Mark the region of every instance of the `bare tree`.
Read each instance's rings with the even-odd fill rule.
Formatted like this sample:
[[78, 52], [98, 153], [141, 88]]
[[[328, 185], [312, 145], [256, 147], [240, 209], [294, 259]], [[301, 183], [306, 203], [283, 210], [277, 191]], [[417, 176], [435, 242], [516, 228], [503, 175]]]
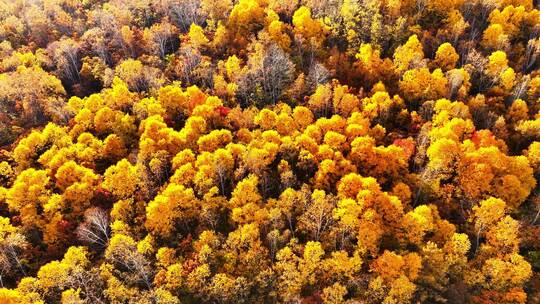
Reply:
[[529, 40], [527, 45], [524, 64], [523, 68], [523, 72], [526, 72], [532, 70], [536, 64], [540, 62], [540, 37], [538, 38]]
[[497, 80], [493, 77], [487, 73], [487, 68], [489, 60], [482, 55], [478, 50], [472, 49], [466, 56], [466, 64], [469, 64], [470, 67], [468, 71], [471, 76], [471, 82], [482, 91], [487, 91], [496, 84]]
[[180, 48], [178, 57], [179, 61], [178, 69], [177, 74], [179, 74], [181, 80], [186, 83], [193, 83], [194, 72], [200, 64], [202, 60], [202, 56], [198, 50], [189, 46], [184, 46]]
[[68, 283], [67, 285], [74, 289], [80, 289], [82, 293], [86, 299], [89, 303], [106, 303], [103, 297], [104, 283], [100, 275], [99, 270], [95, 268], [93, 269], [87, 270], [79, 266], [72, 269], [68, 278]]
[[255, 45], [255, 51], [250, 57], [248, 61], [248, 71], [240, 81], [240, 90], [239, 94], [244, 100], [248, 100], [254, 98], [260, 102], [275, 104], [281, 96], [283, 91], [293, 80], [295, 67], [288, 54], [273, 42], [266, 46], [260, 45]]
[[52, 53], [53, 58], [58, 72], [67, 79], [72, 82], [78, 81], [80, 80], [78, 67], [79, 63], [79, 46], [77, 42], [69, 38], [51, 43], [48, 48]]
[[81, 38], [84, 46], [88, 51], [100, 57], [105, 63], [110, 63], [110, 57], [107, 38], [106, 39], [106, 34], [101, 28], [95, 27], [86, 31]]
[[520, 82], [516, 85], [513, 92], [512, 97], [510, 101], [513, 101], [517, 99], [521, 99], [527, 92], [528, 86], [529, 88], [530, 79], [530, 75], [526, 75], [521, 78]]
[[304, 212], [299, 218], [299, 229], [303, 230], [309, 233], [312, 240], [319, 241], [324, 232], [325, 232], [331, 227], [333, 220], [332, 212], [336, 204], [334, 196], [326, 195], [322, 192], [324, 196], [320, 193], [314, 192], [311, 199], [311, 204], [306, 208]]
[[536, 225], [536, 223], [538, 219], [540, 216], [540, 196], [539, 191], [531, 196], [530, 200], [534, 206], [538, 209], [534, 217], [531, 222], [531, 225]]
[[465, 2], [463, 6], [461, 11], [464, 18], [469, 24], [469, 35], [471, 42], [481, 37], [483, 31], [487, 26], [488, 18], [492, 11], [499, 5], [497, 0], [477, 0], [475, 1], [469, 1]]
[[86, 211], [84, 216], [84, 220], [79, 226], [76, 231], [77, 236], [80, 240], [89, 244], [94, 245], [101, 247], [106, 247], [108, 243], [110, 235], [110, 228], [109, 226], [110, 222], [109, 215], [103, 210], [99, 208], [91, 208]]
[[172, 21], [180, 28], [182, 32], [187, 32], [192, 24], [203, 24], [205, 17], [201, 12], [200, 7], [200, 0], [166, 0], [166, 5], [168, 8], [167, 10]]
[[177, 28], [173, 25], [167, 21], [163, 21], [160, 23], [154, 24], [151, 28], [145, 29], [143, 35], [146, 42], [151, 49], [153, 49], [160, 58], [164, 58], [168, 51], [172, 49], [174, 40], [173, 40], [177, 33]]
[[459, 89], [462, 85], [464, 80], [463, 74], [459, 72], [454, 70], [455, 71], [449, 71], [447, 74], [449, 92], [448, 96], [451, 100], [455, 99]]
[[283, 89], [293, 81], [294, 65], [290, 59], [288, 54], [275, 44], [271, 44], [267, 49], [265, 55], [262, 60], [259, 73], [260, 73], [261, 81], [266, 95], [270, 97], [271, 102], [275, 103], [281, 95]]
[[118, 239], [114, 242], [111, 242], [105, 253], [105, 256], [107, 260], [115, 265], [118, 270], [124, 272], [126, 281], [127, 281], [133, 284], [142, 283], [148, 288], [150, 289], [152, 285], [152, 277], [153, 271], [150, 263], [144, 255], [137, 250], [135, 241], [127, 236], [121, 235], [117, 235]]
[[329, 81], [330, 77], [330, 73], [326, 67], [322, 64], [318, 62], [314, 62], [310, 67], [308, 74], [308, 84], [311, 91], [314, 91], [317, 87], [318, 85], [327, 83]]
[[26, 275], [19, 256], [21, 252], [27, 245], [25, 238], [22, 234], [16, 232], [14, 233], [9, 233], [6, 237], [5, 235], [3, 239], [0, 243], [0, 286], [4, 288], [4, 277], [11, 275], [18, 270], [24, 275]]

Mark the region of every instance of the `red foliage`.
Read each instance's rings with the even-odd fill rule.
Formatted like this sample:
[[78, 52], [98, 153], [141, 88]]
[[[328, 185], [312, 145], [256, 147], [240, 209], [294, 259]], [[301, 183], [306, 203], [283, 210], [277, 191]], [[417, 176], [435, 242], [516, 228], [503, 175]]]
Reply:
[[183, 264], [183, 269], [184, 273], [186, 276], [194, 270], [199, 266], [200, 266], [200, 264], [195, 258], [193, 259], [187, 259]]
[[113, 194], [107, 190], [102, 188], [103, 187], [99, 187], [94, 191], [94, 196], [92, 200], [92, 205], [101, 207], [106, 208], [108, 208], [113, 207], [112, 206], [115, 201]]
[[496, 138], [490, 130], [482, 130], [476, 131], [476, 130], [472, 133], [471, 137], [471, 141], [475, 144], [476, 148], [490, 146], [497, 146], [497, 140]]
[[62, 232], [64, 234], [68, 233], [71, 229], [72, 230], [73, 225], [69, 222], [66, 220], [62, 220], [57, 223], [58, 230]]
[[216, 110], [219, 114], [222, 117], [226, 117], [229, 113], [232, 110], [229, 108], [224, 106], [220, 106], [216, 108]]
[[181, 240], [180, 244], [179, 242], [178, 249], [182, 252], [184, 252], [190, 249], [192, 244], [193, 239], [191, 234], [188, 234], [188, 236]]
[[171, 118], [170, 117], [166, 117], [165, 116], [164, 121], [167, 125], [168, 126], [170, 127], [175, 125], [175, 121]]
[[405, 139], [397, 139], [393, 141], [393, 143], [394, 145], [402, 148], [405, 152], [408, 158], [410, 158], [415, 152], [415, 144], [412, 138], [409, 138]]

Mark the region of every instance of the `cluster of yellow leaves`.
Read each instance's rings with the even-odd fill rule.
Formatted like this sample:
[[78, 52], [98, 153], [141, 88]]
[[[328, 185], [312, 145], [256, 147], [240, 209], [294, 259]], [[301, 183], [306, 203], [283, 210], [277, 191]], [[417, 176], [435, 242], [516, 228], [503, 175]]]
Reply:
[[399, 86], [405, 98], [409, 100], [433, 100], [446, 96], [448, 89], [448, 81], [440, 69], [435, 69], [431, 74], [428, 68], [416, 68], [415, 69], [407, 70], [403, 75], [402, 79], [399, 83]]
[[445, 71], [450, 70], [455, 68], [456, 64], [459, 59], [459, 56], [453, 46], [449, 43], [442, 43], [438, 48], [435, 55], [435, 64]]
[[435, 115], [433, 119], [433, 128], [429, 134], [433, 142], [426, 152], [430, 160], [428, 167], [441, 177], [447, 176], [452, 172], [457, 173], [455, 183], [460, 194], [469, 199], [478, 200], [492, 196], [505, 200], [511, 208], [517, 208], [528, 196], [536, 184], [533, 174], [533, 170], [525, 156], [509, 156], [505, 154], [506, 145], [495, 139], [490, 131], [475, 131], [468, 108], [462, 103], [441, 99], [435, 103]]
[[139, 174], [137, 170], [137, 167], [129, 163], [128, 159], [123, 159], [115, 165], [111, 166], [105, 171], [104, 175], [104, 179], [102, 185], [103, 188], [111, 192], [111, 193], [119, 198], [128, 198], [132, 196], [137, 189], [139, 181]]
[[361, 73], [369, 75], [369, 80], [374, 83], [378, 81], [389, 79], [393, 75], [394, 71], [394, 64], [391, 59], [387, 58], [381, 58], [380, 51], [376, 49], [373, 45], [369, 44], [362, 44], [358, 52], [354, 57], [359, 60], [356, 64], [358, 65]]
[[467, 276], [470, 284], [479, 284], [488, 290], [503, 291], [514, 289], [518, 293], [524, 294], [522, 287], [524, 283], [531, 277], [532, 273], [531, 265], [518, 253], [519, 249], [519, 240], [518, 235], [519, 223], [507, 214], [507, 206], [503, 200], [494, 198], [490, 198], [482, 201], [473, 208], [474, 216], [473, 218], [477, 235], [477, 247], [481, 236], [485, 234], [486, 238], [486, 242], [482, 244], [478, 250], [479, 260], [482, 262], [477, 270], [473, 270]]
[[400, 222], [403, 215], [404, 206], [398, 198], [382, 191], [376, 180], [372, 177], [363, 177], [355, 173], [351, 173], [343, 177], [338, 184], [338, 197], [341, 198], [333, 212], [333, 216], [344, 230], [356, 233], [358, 242], [358, 249], [361, 254], [368, 253], [372, 255], [376, 255], [382, 235], [390, 233], [396, 233], [400, 226]]
[[416, 287], [412, 281], [416, 279], [421, 268], [421, 258], [416, 253], [412, 253], [402, 256], [390, 251], [386, 251], [372, 263], [371, 270], [378, 275], [375, 279], [371, 281], [369, 286], [375, 298], [383, 298], [382, 303], [394, 303], [409, 302], [414, 294]]
[[410, 36], [405, 44], [397, 48], [394, 53], [394, 59], [393, 61], [397, 72], [402, 73], [410, 69], [418, 66], [424, 58], [424, 54], [422, 45], [418, 39], [417, 35]]
[[[450, 42], [439, 45], [430, 64], [416, 34], [395, 50], [393, 59], [382, 58], [376, 42], [359, 46], [354, 67], [372, 87], [369, 93], [333, 81], [314, 85], [306, 105], [293, 107], [283, 103], [262, 109], [225, 107], [236, 104], [239, 80], [254, 60], [227, 53], [217, 65], [213, 96], [195, 86], [183, 88], [176, 82], [144, 95], [130, 92], [144, 90], [144, 67], [141, 61], [129, 59], [119, 64], [111, 88], [84, 98], [72, 97], [67, 104], [76, 114], [68, 128], [50, 124], [40, 131], [33, 131], [18, 143], [12, 154], [15, 166], [0, 161], [0, 178], [9, 188], [0, 188], [0, 196], [25, 232], [38, 228], [48, 248], [62, 247], [63, 228], [78, 221], [97, 194], [114, 201], [110, 214], [112, 231], [99, 272], [106, 284], [105, 296], [113, 303], [126, 302], [138, 295], [136, 286], [157, 287], [144, 296], [157, 302], [178, 303], [177, 295], [188, 291], [200, 299], [239, 303], [255, 281], [276, 276], [277, 299], [289, 302], [298, 301], [311, 289], [321, 290], [326, 303], [342, 303], [366, 260], [373, 275], [366, 294], [381, 303], [408, 303], [423, 284], [439, 289], [465, 269], [473, 269], [466, 283], [492, 290], [505, 290], [522, 300], [522, 287], [532, 274], [531, 267], [519, 253], [519, 222], [507, 214], [521, 206], [535, 187], [540, 160], [538, 141], [531, 144], [524, 156], [509, 156], [507, 145], [489, 130], [476, 130], [472, 114], [486, 100], [482, 95], [466, 100], [471, 84], [470, 65], [455, 69], [460, 57]], [[270, 39], [282, 49], [290, 52], [292, 37], [310, 51], [322, 47], [328, 33], [327, 21], [307, 6], [300, 6], [292, 15], [292, 26], [279, 19], [283, 8], [274, 1], [244, 0], [216, 5], [204, 0], [201, 5], [212, 20], [205, 29], [193, 22], [184, 38], [190, 46], [200, 50], [217, 49], [221, 39], [230, 39], [234, 44], [247, 45], [248, 32], [264, 29], [261, 40]], [[88, 291], [71, 288], [70, 279], [83, 277], [90, 263], [83, 247], [70, 247], [62, 260], [49, 263], [40, 268], [36, 278], [21, 279], [17, 290], [0, 289], [0, 299], [8, 303], [43, 302], [42, 296], [60, 289], [62, 301], [77, 304]], [[507, 98], [516, 85], [517, 76], [504, 51], [499, 50], [539, 15], [521, 7], [508, 6], [492, 11], [482, 44], [492, 52], [485, 71], [494, 85], [489, 94]], [[444, 204], [412, 205], [413, 191], [421, 192], [416, 179], [429, 181], [433, 199], [452, 202], [454, 212], [462, 201], [473, 205], [470, 229], [478, 235], [474, 260], [466, 260], [471, 248], [470, 238], [442, 216]], [[517, 98], [501, 118], [511, 122], [515, 130], [533, 138], [538, 135], [539, 122], [528, 118], [537, 106]], [[464, 1], [431, 1], [426, 8], [441, 14], [462, 31], [466, 26], [457, 9]], [[411, 129], [424, 122], [416, 143], [394, 129], [384, 129], [394, 119], [411, 119]], [[409, 160], [422, 140], [428, 161], [418, 175], [410, 173]], [[20, 231], [5, 218], [0, 218], [0, 245]], [[38, 72], [39, 60], [29, 55], [16, 55], [23, 76], [31, 66]], [[192, 230], [199, 234], [197, 239], [178, 250], [158, 245], [170, 245]], [[370, 3], [383, 6], [395, 15], [410, 8], [412, 3]], [[540, 80], [535, 76], [528, 85], [528, 102], [537, 96]], [[231, 232], [224, 236], [206, 229], [224, 224]], [[158, 27], [144, 31], [144, 39], [153, 39]], [[257, 60], [263, 49], [262, 44], [253, 44]], [[157, 263], [156, 276], [150, 275], [153, 258]], [[347, 0], [341, 11], [358, 6]], [[185, 247], [193, 246], [193, 255], [183, 255]], [[132, 35], [130, 28], [122, 28], [123, 37]], [[49, 82], [53, 88], [59, 84], [52, 77]], [[424, 113], [411, 112], [418, 105]], [[299, 245], [299, 239], [313, 240]], [[134, 284], [124, 283], [133, 276]], [[354, 30], [346, 35], [358, 37]]]
[[80, 291], [70, 288], [72, 280], [77, 277], [83, 280], [89, 279], [84, 277], [90, 265], [87, 249], [83, 247], [70, 247], [66, 252], [62, 260], [58, 261], [53, 261], [42, 266], [38, 272], [36, 278], [25, 277], [19, 283], [16, 289], [12, 289], [0, 288], [0, 300], [4, 303], [45, 303], [45, 298], [58, 290], [62, 291], [62, 299], [76, 300], [69, 303], [82, 303], [82, 299], [78, 296]]
[[166, 238], [174, 232], [175, 225], [186, 224], [196, 213], [198, 204], [192, 189], [186, 189], [183, 185], [171, 184], [160, 194], [152, 201], [148, 203], [146, 210], [146, 227], [149, 232], [159, 237]]
[[303, 249], [303, 255], [297, 256], [290, 246], [286, 246], [277, 253], [275, 268], [279, 275], [277, 286], [280, 298], [285, 301], [289, 301], [298, 298], [303, 287], [329, 281], [338, 281], [325, 289], [325, 293], [328, 298], [342, 297], [346, 292], [341, 284], [345, 284], [350, 279], [361, 270], [362, 262], [358, 255], [349, 256], [346, 252], [340, 251], [333, 252], [331, 256], [326, 259], [324, 250], [319, 242], [308, 242]]
[[292, 23], [294, 27], [293, 30], [296, 35], [300, 35], [308, 43], [319, 47], [325, 38], [327, 30], [325, 26], [322, 21], [312, 18], [311, 11], [308, 7], [302, 6], [295, 11], [293, 16]]

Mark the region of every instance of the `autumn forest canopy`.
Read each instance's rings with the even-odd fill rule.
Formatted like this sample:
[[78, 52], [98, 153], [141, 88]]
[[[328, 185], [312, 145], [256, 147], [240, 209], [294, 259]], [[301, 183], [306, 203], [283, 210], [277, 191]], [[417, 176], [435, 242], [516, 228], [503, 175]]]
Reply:
[[127, 0], [0, 0], [0, 304], [36, 304], [325, 303], [407, 304], [412, 303], [540, 304], [540, 1], [536, 0]]

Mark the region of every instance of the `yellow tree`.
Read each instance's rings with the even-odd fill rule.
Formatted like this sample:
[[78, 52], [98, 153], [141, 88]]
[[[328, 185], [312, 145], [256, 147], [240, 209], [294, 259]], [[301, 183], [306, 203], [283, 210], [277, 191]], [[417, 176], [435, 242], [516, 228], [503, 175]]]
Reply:
[[190, 27], [188, 35], [191, 43], [195, 48], [198, 48], [203, 47], [207, 45], [209, 41], [207, 37], [205, 35], [203, 28], [196, 24], [192, 23]]
[[[533, 170], [530, 166], [525, 156], [508, 156], [502, 152], [495, 146], [489, 146], [476, 149], [471, 149], [462, 156], [457, 169], [458, 179], [458, 183], [464, 194], [473, 199], [477, 199], [491, 195], [502, 199], [507, 203], [509, 208], [514, 209], [520, 206], [522, 202], [526, 199], [537, 183], [533, 176]], [[476, 182], [472, 181], [472, 176], [483, 176]], [[505, 163], [507, 165], [501, 168], [498, 164]]]
[[189, 221], [195, 217], [198, 206], [198, 201], [195, 197], [192, 189], [186, 188], [182, 185], [170, 184], [163, 192], [155, 197], [148, 205], [146, 209], [146, 220], [145, 225], [148, 230], [155, 235], [162, 238], [166, 238], [171, 237], [176, 230], [181, 224], [188, 225]]
[[432, 232], [436, 229], [434, 216], [432, 213], [432, 207], [430, 206], [422, 205], [417, 207], [413, 210], [407, 213], [403, 218], [403, 228], [405, 232], [407, 239], [412, 243], [417, 245], [421, 245], [424, 241], [424, 237], [427, 233]]
[[412, 68], [418, 67], [418, 66], [424, 58], [424, 54], [422, 45], [418, 39], [417, 35], [410, 36], [405, 44], [397, 48], [394, 53], [394, 64], [398, 73], [402, 73]]
[[390, 58], [381, 58], [380, 50], [371, 44], [367, 43], [362, 43], [357, 54], [356, 53], [355, 58], [359, 60], [356, 64], [360, 71], [368, 75], [367, 79], [372, 83], [375, 83], [379, 81], [385, 81], [391, 80], [394, 74], [394, 64]]
[[445, 97], [448, 91], [447, 84], [448, 86], [448, 81], [440, 69], [436, 69], [430, 73], [428, 68], [417, 68], [405, 71], [399, 83], [399, 87], [405, 99], [412, 101], [436, 99]]
[[233, 39], [237, 41], [241, 45], [245, 45], [247, 42], [247, 36], [256, 29], [259, 29], [263, 27], [265, 20], [265, 14], [264, 10], [266, 5], [265, 1], [249, 0], [242, 0], [235, 4], [228, 18], [227, 30], [231, 31], [233, 35]]
[[69, 161], [62, 165], [58, 170], [55, 176], [56, 182], [56, 186], [62, 190], [64, 199], [71, 203], [71, 207], [73, 216], [78, 216], [82, 214], [86, 208], [88, 208], [90, 201], [94, 194], [94, 190], [98, 183], [98, 177], [92, 170], [79, 165], [73, 161]]
[[42, 222], [40, 211], [47, 201], [50, 194], [49, 185], [49, 178], [45, 170], [37, 170], [33, 169], [28, 169], [20, 173], [15, 180], [12, 187], [8, 191], [6, 195], [6, 202], [10, 210], [19, 214], [23, 228], [25, 229], [29, 229], [40, 226]]
[[[500, 295], [507, 298], [512, 294], [520, 295], [522, 299], [519, 303], [524, 303], [526, 295], [523, 290], [523, 286], [528, 280], [532, 274], [531, 265], [518, 253], [519, 249], [519, 240], [518, 235], [519, 223], [507, 215], [507, 207], [504, 201], [494, 198], [490, 198], [481, 202], [473, 208], [473, 218], [477, 234], [477, 257], [474, 265], [478, 269], [473, 269], [470, 273], [466, 275], [467, 283], [471, 285], [479, 285], [496, 295]], [[479, 247], [480, 236], [485, 231], [486, 238], [486, 242]], [[484, 292], [480, 297], [487, 296]]]
[[455, 68], [457, 62], [459, 58], [459, 56], [456, 51], [450, 43], [447, 42], [440, 45], [437, 50], [435, 56], [435, 64], [444, 71], [447, 71]]
[[375, 140], [369, 136], [362, 136], [354, 139], [351, 144], [351, 151], [349, 157], [353, 164], [355, 164], [363, 175], [376, 177], [383, 183], [394, 179], [407, 170], [407, 165], [408, 155], [404, 148], [399, 147], [395, 145], [391, 145], [387, 147], [381, 146], [375, 146]]
[[369, 283], [370, 293], [373, 297], [383, 301], [381, 303], [409, 303], [412, 299], [417, 287], [413, 282], [417, 277], [417, 273], [421, 268], [421, 263], [417, 263], [418, 259], [416, 253], [411, 253], [408, 255], [402, 256], [393, 252], [385, 250], [386, 251], [371, 264], [371, 271], [377, 274], [377, 277]]
[[243, 224], [252, 223], [256, 225], [259, 225], [265, 222], [267, 217], [267, 210], [261, 206], [262, 198], [257, 188], [259, 180], [256, 175], [251, 175], [238, 183], [232, 193], [231, 198], [229, 201], [229, 207], [232, 211], [231, 219], [236, 223]]
[[364, 254], [377, 255], [381, 239], [385, 235], [397, 234], [401, 228], [403, 220], [403, 206], [398, 198], [382, 191], [380, 186], [375, 178], [371, 177], [363, 177], [355, 173], [350, 173], [342, 178], [338, 186], [338, 195], [341, 199], [333, 211], [333, 217], [337, 221], [340, 228], [346, 233], [350, 233], [356, 237], [357, 241], [357, 249], [360, 254]]
[[302, 6], [293, 13], [292, 23], [294, 27], [293, 30], [295, 34], [300, 36], [307, 43], [316, 47], [320, 47], [325, 38], [327, 29], [321, 21], [312, 18], [311, 11], [308, 7]]
[[0, 100], [2, 100], [7, 110], [14, 115], [17, 120], [34, 126], [44, 123], [49, 120], [59, 123], [66, 121], [70, 114], [68, 109], [64, 101], [65, 91], [60, 80], [47, 72], [38, 65], [27, 67], [22, 65], [12, 72], [0, 74]]
[[105, 189], [109, 191], [114, 195], [120, 198], [128, 198], [132, 196], [137, 189], [139, 183], [140, 183], [138, 170], [136, 165], [132, 165], [127, 159], [123, 159], [116, 164], [110, 167], [105, 171], [104, 176], [104, 180], [102, 186]]
[[502, 25], [497, 23], [493, 23], [488, 26], [484, 31], [482, 39], [482, 45], [489, 49], [495, 50], [500, 49], [506, 49], [509, 45], [509, 36], [505, 33]]

